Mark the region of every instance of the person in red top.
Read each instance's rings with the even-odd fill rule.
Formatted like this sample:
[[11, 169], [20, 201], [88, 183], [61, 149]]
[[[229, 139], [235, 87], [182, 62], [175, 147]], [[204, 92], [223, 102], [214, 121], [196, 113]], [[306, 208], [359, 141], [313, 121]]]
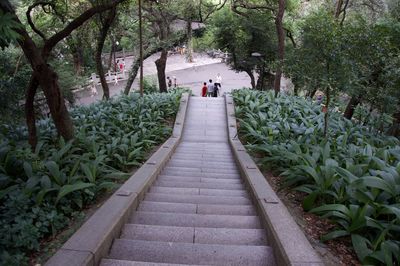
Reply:
[[206, 97], [207, 95], [207, 84], [205, 81], [202, 88], [201, 96], [202, 94], [202, 97]]

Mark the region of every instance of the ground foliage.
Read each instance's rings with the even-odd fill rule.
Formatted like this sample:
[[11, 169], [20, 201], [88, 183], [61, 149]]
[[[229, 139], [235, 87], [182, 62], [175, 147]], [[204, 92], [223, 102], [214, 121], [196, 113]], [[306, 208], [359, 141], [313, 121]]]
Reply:
[[303, 208], [328, 218], [337, 224], [335, 230], [324, 236], [323, 240], [347, 236], [351, 238], [354, 249], [362, 264], [389, 265], [400, 263], [400, 141], [396, 138], [383, 135], [369, 125], [364, 126], [343, 118], [341, 114], [330, 110], [329, 136], [325, 138], [323, 134], [324, 116], [320, 106], [300, 97], [292, 96], [282, 96], [274, 97], [273, 93], [245, 90], [238, 90], [233, 93], [236, 106], [236, 112], [240, 125], [239, 131], [250, 151], [261, 155], [260, 164], [279, 171], [284, 178], [284, 185], [305, 193]]
[[75, 138], [68, 142], [58, 138], [54, 124], [49, 119], [39, 121], [38, 126], [40, 133], [39, 141], [35, 151], [31, 151], [26, 139], [27, 132], [25, 127], [14, 128], [4, 127], [0, 142], [0, 265], [23, 265], [28, 263], [27, 255], [38, 250], [42, 239], [54, 235], [68, 223], [70, 218], [79, 215], [79, 211], [86, 205], [92, 202], [105, 191], [113, 188], [120, 182], [128, 177], [131, 169], [140, 165], [146, 154], [153, 146], [162, 141], [171, 133], [170, 123], [177, 111], [182, 90], [176, 90], [165, 94], [149, 94], [142, 98], [136, 93], [126, 96], [121, 96], [110, 100], [76, 108], [71, 112], [77, 131]]

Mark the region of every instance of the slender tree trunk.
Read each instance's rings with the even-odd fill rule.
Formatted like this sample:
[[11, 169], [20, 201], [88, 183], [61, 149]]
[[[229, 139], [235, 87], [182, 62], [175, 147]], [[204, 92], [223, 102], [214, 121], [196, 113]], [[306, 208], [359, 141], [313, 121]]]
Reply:
[[83, 58], [83, 54], [82, 43], [79, 39], [78, 42], [72, 49], [72, 54], [74, 65], [74, 69], [76, 74], [80, 76], [82, 75], [82, 66], [84, 65]]
[[330, 87], [327, 87], [326, 92], [326, 102], [325, 107], [324, 124], [324, 135], [326, 139], [328, 136], [329, 117], [329, 113], [330, 95]]
[[275, 95], [276, 95], [280, 92], [280, 88], [282, 73], [282, 66], [284, 58], [285, 38], [285, 33], [283, 27], [283, 19], [285, 7], [285, 0], [279, 0], [279, 2], [278, 13], [275, 21], [277, 33], [278, 41], [278, 53], [279, 63], [276, 71], [274, 85]]
[[140, 67], [140, 58], [139, 58], [134, 61], [134, 65], [133, 63], [129, 72], [129, 76], [127, 82], [127, 83], [124, 89], [124, 94], [128, 95], [129, 93], [134, 80], [135, 80], [136, 77]]
[[116, 8], [113, 8], [107, 15], [107, 16], [103, 22], [101, 19], [101, 14], [100, 16], [101, 28], [99, 34], [97, 45], [96, 56], [95, 55], [96, 66], [97, 70], [103, 90], [103, 98], [107, 100], [110, 98], [110, 94], [108, 85], [106, 80], [104, 71], [102, 63], [102, 52], [106, 38], [108, 32], [114, 20], [116, 13]]
[[393, 124], [389, 129], [387, 133], [389, 135], [397, 137], [400, 137], [400, 110], [393, 115], [393, 119], [394, 118]]
[[310, 97], [312, 99], [315, 95], [317, 91], [317, 88], [312, 89], [314, 90], [309, 91], [308, 97]]
[[346, 107], [345, 111], [343, 116], [348, 119], [350, 120], [353, 116], [355, 109], [357, 106], [361, 101], [360, 97], [358, 97], [352, 96], [347, 106]]
[[192, 63], [193, 61], [193, 55], [192, 38], [192, 21], [188, 20], [190, 21], [187, 21], [187, 42], [188, 62]]
[[114, 48], [114, 40], [111, 36], [110, 38], [111, 42], [111, 51], [109, 57], [108, 64], [108, 68], [109, 70], [113, 69], [111, 68], [113, 60], [113, 55], [115, 51], [114, 50], [115, 46]]
[[167, 86], [166, 82], [165, 71], [167, 59], [167, 50], [165, 49], [164, 48], [161, 52], [160, 58], [155, 61], [156, 67], [157, 67], [157, 71], [159, 86], [160, 92], [167, 92]]
[[245, 72], [247, 73], [251, 80], [251, 84], [253, 90], [254, 89], [256, 88], [255, 79], [254, 75], [251, 69], [246, 69]]
[[[137, 75], [138, 71], [140, 67], [140, 58], [137, 58], [132, 65], [130, 70], [129, 72], [129, 76], [124, 90], [124, 94], [128, 95], [132, 86], [133, 83]], [[157, 47], [155, 47], [144, 52], [143, 59], [143, 61], [163, 48]]]
[[34, 99], [38, 86], [38, 82], [34, 76], [34, 74], [32, 74], [27, 89], [26, 93], [25, 108], [26, 121], [28, 130], [29, 137], [28, 141], [31, 146], [33, 152], [35, 150], [37, 143], [37, 139], [36, 122], [34, 106]]

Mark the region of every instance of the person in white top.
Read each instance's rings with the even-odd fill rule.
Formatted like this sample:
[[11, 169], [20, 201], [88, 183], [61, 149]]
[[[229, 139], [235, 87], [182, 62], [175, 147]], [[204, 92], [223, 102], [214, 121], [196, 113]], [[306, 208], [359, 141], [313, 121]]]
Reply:
[[221, 88], [222, 78], [219, 72], [216, 77], [216, 85], [220, 87], [218, 88]]

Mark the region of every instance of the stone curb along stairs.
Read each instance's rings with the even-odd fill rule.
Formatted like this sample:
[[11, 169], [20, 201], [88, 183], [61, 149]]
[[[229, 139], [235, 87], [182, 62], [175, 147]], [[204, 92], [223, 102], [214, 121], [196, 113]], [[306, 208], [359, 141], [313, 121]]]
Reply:
[[280, 200], [267, 181], [238, 138], [238, 136], [234, 106], [234, 102], [231, 95], [225, 95], [226, 101], [226, 108], [229, 140], [233, 153], [242, 176], [250, 191], [253, 201], [256, 206], [264, 227], [267, 232], [267, 236], [268, 244], [272, 246], [277, 265], [294, 265], [298, 266], [313, 265], [324, 265], [321, 259], [309, 242], [302, 231], [291, 216], [284, 204]]
[[162, 144], [160, 148], [118, 189], [69, 239], [45, 265], [54, 266], [98, 265], [103, 257], [106, 257], [114, 239], [119, 237], [122, 228], [138, 205], [143, 198], [145, 193], [154, 181], [175, 150], [180, 141], [185, 120], [188, 103], [190, 98], [188, 93], [184, 93], [181, 98], [180, 102], [180, 106], [176, 117], [172, 136]]

